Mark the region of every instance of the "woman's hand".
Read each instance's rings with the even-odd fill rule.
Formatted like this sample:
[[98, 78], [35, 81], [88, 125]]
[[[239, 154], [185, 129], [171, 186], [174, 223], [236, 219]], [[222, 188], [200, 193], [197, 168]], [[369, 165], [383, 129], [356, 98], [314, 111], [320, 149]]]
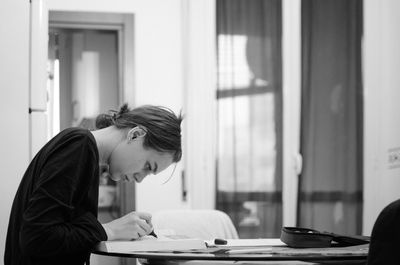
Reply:
[[132, 212], [122, 217], [117, 219], [116, 219], [108, 223], [102, 225], [106, 232], [109, 240], [115, 240], [120, 239], [127, 240], [136, 239], [143, 236], [148, 235], [153, 230], [153, 226], [151, 222], [151, 214], [142, 212]]

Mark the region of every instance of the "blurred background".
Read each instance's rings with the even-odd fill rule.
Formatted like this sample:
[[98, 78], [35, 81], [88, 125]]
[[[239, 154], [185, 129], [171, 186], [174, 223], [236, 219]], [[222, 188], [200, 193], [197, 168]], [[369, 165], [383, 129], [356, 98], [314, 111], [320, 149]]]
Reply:
[[[397, 115], [400, 111], [400, 51], [400, 2], [395, 0], [104, 0], [70, 1], [54, 0], [4, 0], [0, 9], [0, 110], [0, 152], [3, 180], [0, 190], [0, 231], [3, 235], [0, 248], [3, 254], [5, 237], [12, 201], [26, 167], [41, 146], [63, 129], [76, 126], [94, 130], [94, 119], [99, 114], [114, 109], [126, 102], [132, 107], [149, 104], [166, 106], [185, 115], [183, 126], [183, 161], [156, 176], [150, 176], [141, 184], [122, 184], [107, 180], [106, 173], [100, 175], [99, 220], [105, 222], [135, 210], [153, 213], [166, 209], [220, 209], [230, 216], [241, 238], [280, 237], [281, 226], [299, 226], [340, 233], [370, 235], [375, 219], [384, 206], [400, 197], [400, 120]], [[93, 264], [129, 264], [128, 260], [93, 257]]]

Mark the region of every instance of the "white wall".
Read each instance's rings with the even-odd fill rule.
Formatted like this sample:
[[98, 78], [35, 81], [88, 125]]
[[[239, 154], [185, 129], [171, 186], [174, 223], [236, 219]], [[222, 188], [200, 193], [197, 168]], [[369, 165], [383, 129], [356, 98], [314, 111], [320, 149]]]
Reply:
[[185, 114], [186, 119], [184, 123], [184, 139], [185, 173], [187, 181], [188, 197], [189, 204], [191, 208], [202, 209], [213, 209], [215, 205], [216, 180], [215, 182], [216, 150], [217, 114], [215, 93], [216, 89], [217, 66], [216, 59], [216, 5], [215, 0], [182, 0], [182, 14], [184, 62]]
[[[365, 127], [364, 142], [364, 202], [363, 233], [367, 235], [371, 233], [372, 227], [380, 211], [392, 201], [400, 198], [400, 106], [399, 102], [400, 96], [400, 14], [400, 0], [364, 0], [364, 95], [364, 103], [365, 107], [364, 118]], [[392, 160], [397, 153], [397, 162]], [[391, 163], [388, 155], [393, 155]]]
[[0, 244], [0, 262], [2, 265], [3, 260], [5, 241], [11, 204], [20, 181], [28, 163], [29, 155], [29, 125], [28, 107], [29, 87], [28, 89], [29, 71], [29, 1], [25, 0], [2, 0], [0, 10], [0, 34], [1, 38], [0, 55], [0, 122], [1, 126], [0, 135], [0, 163], [2, 171], [2, 183], [0, 186], [0, 233], [1, 237]]

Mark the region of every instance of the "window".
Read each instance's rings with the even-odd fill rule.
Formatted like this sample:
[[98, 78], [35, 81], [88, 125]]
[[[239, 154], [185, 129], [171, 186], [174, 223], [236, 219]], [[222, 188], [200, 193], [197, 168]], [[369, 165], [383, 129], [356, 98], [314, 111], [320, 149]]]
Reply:
[[282, 220], [282, 137], [281, 34], [281, 6], [280, 1], [265, 1], [226, 0], [217, 2], [218, 86], [217, 95], [218, 139], [217, 162], [217, 208], [228, 213], [232, 219], [241, 238], [262, 237], [274, 237], [279, 236]]

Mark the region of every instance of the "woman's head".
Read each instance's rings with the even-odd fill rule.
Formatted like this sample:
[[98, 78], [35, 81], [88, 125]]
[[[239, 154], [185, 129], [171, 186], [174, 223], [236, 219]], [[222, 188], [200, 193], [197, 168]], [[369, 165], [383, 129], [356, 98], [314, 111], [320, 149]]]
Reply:
[[98, 116], [96, 120], [96, 127], [100, 129], [111, 126], [113, 126], [123, 132], [124, 137], [114, 149], [109, 157], [110, 172], [113, 180], [135, 180], [140, 183], [147, 175], [151, 173], [155, 174], [163, 170], [173, 163], [180, 161], [182, 155], [181, 142], [181, 129], [182, 115], [176, 116], [170, 109], [163, 107], [147, 105], [130, 110], [126, 104], [121, 107], [119, 111], [113, 111], [109, 114], [103, 114]]

